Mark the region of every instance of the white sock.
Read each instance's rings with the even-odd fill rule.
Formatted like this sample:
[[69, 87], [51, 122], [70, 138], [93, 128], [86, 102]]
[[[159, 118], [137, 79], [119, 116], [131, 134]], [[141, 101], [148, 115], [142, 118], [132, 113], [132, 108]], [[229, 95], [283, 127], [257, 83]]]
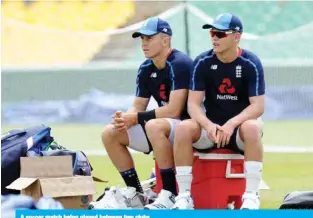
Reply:
[[252, 161], [245, 161], [245, 167], [246, 185], [246, 192], [259, 193], [259, 186], [261, 181], [262, 173], [262, 168], [263, 164], [262, 162]]
[[192, 166], [179, 166], [181, 167], [176, 167], [176, 180], [178, 184], [179, 192], [180, 194], [189, 191], [190, 193], [192, 180], [193, 179], [192, 174]]

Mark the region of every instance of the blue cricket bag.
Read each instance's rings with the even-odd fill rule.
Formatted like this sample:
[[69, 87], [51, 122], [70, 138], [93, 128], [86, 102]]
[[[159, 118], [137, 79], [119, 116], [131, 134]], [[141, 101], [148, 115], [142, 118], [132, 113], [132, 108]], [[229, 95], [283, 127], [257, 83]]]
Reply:
[[20, 192], [15, 190], [11, 190], [4, 188], [20, 177], [20, 157], [26, 157], [28, 151], [38, 152], [41, 150], [46, 150], [54, 139], [50, 134], [51, 128], [43, 125], [41, 125], [19, 130], [12, 130], [3, 134], [1, 137], [1, 194], [19, 194]]
[[50, 147], [51, 150], [40, 151], [39, 154], [40, 155], [32, 153], [27, 156], [64, 156], [68, 155], [72, 156], [73, 175], [77, 175], [90, 176], [92, 175], [92, 171], [93, 169], [87, 157], [82, 151], [76, 150], [69, 150], [61, 146], [57, 145], [51, 144]]
[[[2, 166], [1, 175], [1, 195], [12, 194], [19, 194], [20, 192], [15, 190], [11, 190], [4, 188], [20, 177], [20, 157], [49, 156], [61, 156], [68, 155], [72, 156], [73, 175], [78, 175], [91, 176], [92, 167], [86, 155], [82, 151], [70, 150], [67, 149], [54, 143], [54, 138], [50, 134], [52, 128], [42, 125], [28, 128], [23, 130], [12, 130], [2, 135], [1, 142], [1, 168]], [[101, 179], [94, 178], [99, 181]]]

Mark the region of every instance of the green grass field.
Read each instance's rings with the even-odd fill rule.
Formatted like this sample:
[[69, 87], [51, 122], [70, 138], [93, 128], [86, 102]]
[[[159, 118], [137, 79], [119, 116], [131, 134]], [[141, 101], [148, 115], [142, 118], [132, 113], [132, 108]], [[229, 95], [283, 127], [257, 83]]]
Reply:
[[[262, 208], [269, 209], [273, 209], [278, 208], [286, 194], [292, 191], [299, 190], [313, 190], [313, 153], [290, 154], [276, 153], [265, 153], [264, 162], [263, 179], [270, 188], [270, 190], [265, 190], [261, 192]], [[305, 120], [301, 121], [291, 121], [265, 122], [263, 140], [265, 145], [269, 146], [273, 145], [290, 146], [308, 146], [313, 147], [313, 143], [311, 137], [313, 126], [313, 120]], [[103, 126], [101, 125], [65, 124], [63, 125], [50, 125], [52, 128], [52, 134], [59, 143], [68, 148], [86, 150], [98, 150], [103, 149], [101, 143], [100, 136]], [[94, 175], [110, 181], [106, 184], [100, 183], [96, 183], [97, 192], [96, 196], [100, 195], [103, 190], [106, 186], [124, 185], [123, 181], [107, 156], [89, 156], [91, 162], [94, 168]], [[154, 165], [152, 156], [141, 154], [134, 154], [133, 157], [136, 164], [136, 168], [141, 180], [145, 180], [149, 177]], [[22, 128], [26, 126], [11, 125], [2, 126], [2, 133], [15, 128]]]

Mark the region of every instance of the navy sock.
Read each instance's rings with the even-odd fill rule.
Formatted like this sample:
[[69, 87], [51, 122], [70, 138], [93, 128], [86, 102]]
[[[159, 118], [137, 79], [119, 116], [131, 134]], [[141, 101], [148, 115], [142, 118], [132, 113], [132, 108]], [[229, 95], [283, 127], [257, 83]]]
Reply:
[[136, 188], [136, 191], [139, 192], [143, 193], [143, 189], [142, 188], [137, 174], [135, 169], [133, 168], [128, 170], [120, 172], [121, 175], [124, 180], [124, 181], [128, 187], [132, 187]]
[[160, 172], [162, 180], [163, 189], [169, 191], [175, 195], [177, 195], [176, 182], [175, 174], [175, 170], [174, 168], [171, 168], [167, 169], [160, 169]]

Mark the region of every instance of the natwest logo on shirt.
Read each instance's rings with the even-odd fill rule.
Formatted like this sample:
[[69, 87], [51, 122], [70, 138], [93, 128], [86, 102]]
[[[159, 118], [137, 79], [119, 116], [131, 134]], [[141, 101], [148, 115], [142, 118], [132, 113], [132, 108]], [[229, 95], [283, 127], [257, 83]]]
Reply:
[[161, 99], [165, 101], [167, 99], [166, 92], [166, 88], [165, 84], [161, 84], [160, 86], [159, 95]]
[[222, 100], [238, 100], [237, 96], [227, 95], [222, 95], [218, 94], [217, 97], [217, 99]]
[[217, 94], [217, 99], [224, 100], [238, 100], [237, 96], [233, 96], [232, 93], [233, 95], [236, 91], [235, 87], [232, 84], [230, 79], [228, 78], [224, 78], [221, 84], [219, 85], [218, 90], [220, 94]]
[[219, 87], [219, 89], [218, 87], [220, 93], [222, 94], [226, 94], [226, 93], [230, 94], [234, 94], [236, 90], [234, 86], [231, 84], [231, 80], [228, 78], [224, 78], [221, 85]]

